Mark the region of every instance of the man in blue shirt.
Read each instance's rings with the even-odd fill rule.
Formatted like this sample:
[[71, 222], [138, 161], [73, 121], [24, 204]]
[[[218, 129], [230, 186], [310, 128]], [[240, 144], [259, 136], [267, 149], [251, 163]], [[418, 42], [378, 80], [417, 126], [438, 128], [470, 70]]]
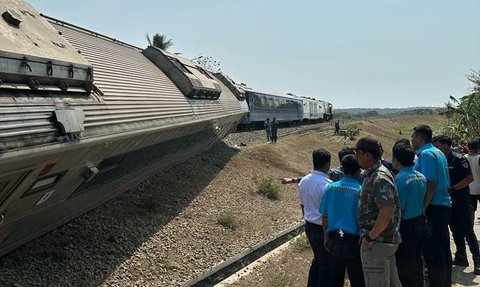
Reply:
[[336, 286], [340, 287], [344, 286], [345, 270], [347, 270], [350, 282], [352, 287], [364, 287], [365, 285], [360, 255], [358, 214], [361, 186], [358, 181], [357, 178], [360, 173], [360, 167], [354, 155], [347, 155], [341, 158], [341, 165], [344, 175], [339, 181], [330, 183], [325, 190], [320, 209], [323, 219], [322, 227], [325, 233], [325, 246], [332, 257], [332, 286]]
[[448, 225], [450, 220], [451, 212], [451, 201], [448, 190], [450, 183], [447, 160], [445, 156], [439, 149], [432, 145], [432, 131], [430, 127], [426, 125], [420, 125], [414, 128], [412, 135], [412, 146], [416, 151], [418, 158], [414, 168], [425, 176], [427, 180], [427, 191], [424, 200], [424, 208], [426, 208], [426, 215], [432, 229], [432, 236], [426, 240], [423, 246], [423, 254], [427, 264], [430, 286], [433, 287], [440, 287], [451, 286], [452, 260]]
[[424, 214], [424, 208], [423, 203], [427, 188], [427, 180], [422, 174], [412, 168], [414, 165], [415, 151], [408, 145], [401, 143], [394, 145], [392, 152], [393, 154], [392, 162], [395, 169], [399, 171], [395, 179], [395, 186], [398, 193], [402, 212], [402, 219], [400, 225], [400, 231], [402, 240], [396, 253], [396, 260], [398, 273], [402, 286], [416, 287], [423, 286], [423, 264], [421, 250], [422, 245], [424, 241], [429, 235], [429, 231]]

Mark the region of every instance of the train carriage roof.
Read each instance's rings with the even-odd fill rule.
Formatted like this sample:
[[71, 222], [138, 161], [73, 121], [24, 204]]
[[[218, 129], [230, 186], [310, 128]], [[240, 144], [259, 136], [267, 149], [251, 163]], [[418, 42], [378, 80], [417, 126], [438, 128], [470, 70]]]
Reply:
[[289, 99], [298, 100], [302, 100], [299, 98], [291, 95], [278, 93], [265, 90], [255, 89], [250, 88], [248, 87], [242, 86], [243, 89], [247, 92], [263, 94], [272, 96], [284, 98]]

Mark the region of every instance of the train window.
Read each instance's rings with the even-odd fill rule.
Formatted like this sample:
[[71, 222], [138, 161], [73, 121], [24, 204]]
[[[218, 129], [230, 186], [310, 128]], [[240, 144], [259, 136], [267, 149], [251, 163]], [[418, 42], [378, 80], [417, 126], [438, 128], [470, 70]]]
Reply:
[[46, 190], [55, 186], [60, 180], [66, 172], [67, 171], [60, 173], [44, 177], [42, 177], [38, 178], [24, 194], [22, 197], [25, 197], [32, 194]]
[[275, 101], [275, 107], [277, 110], [280, 106], [279, 100], [277, 99], [275, 99], [274, 103]]
[[274, 99], [272, 98], [268, 98], [269, 104], [269, 108], [274, 109], [275, 108]]
[[253, 103], [254, 107], [261, 108], [261, 100], [259, 95], [255, 94], [253, 96]]
[[261, 107], [264, 108], [268, 108], [268, 104], [267, 99], [266, 97], [262, 95], [261, 97], [260, 95], [261, 101]]

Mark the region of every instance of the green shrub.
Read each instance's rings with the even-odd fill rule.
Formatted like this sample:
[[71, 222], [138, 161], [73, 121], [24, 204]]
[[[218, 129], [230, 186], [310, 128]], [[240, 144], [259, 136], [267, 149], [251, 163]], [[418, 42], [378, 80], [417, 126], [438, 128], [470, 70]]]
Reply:
[[238, 227], [238, 221], [234, 214], [230, 212], [225, 212], [227, 213], [222, 213], [217, 220], [217, 223], [225, 228], [226, 228], [233, 231], [234, 230]]
[[279, 200], [280, 198], [280, 184], [277, 180], [270, 178], [261, 178], [257, 180], [258, 192], [260, 194], [271, 200]]

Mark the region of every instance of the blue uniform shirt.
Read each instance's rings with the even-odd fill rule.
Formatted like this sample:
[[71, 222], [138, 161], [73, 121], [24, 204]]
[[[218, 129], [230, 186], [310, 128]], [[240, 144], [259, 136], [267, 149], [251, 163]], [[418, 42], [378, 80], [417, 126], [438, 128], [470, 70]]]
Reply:
[[328, 218], [328, 228], [326, 232], [341, 229], [346, 233], [354, 235], [359, 235], [359, 230], [358, 213], [360, 196], [361, 186], [357, 180], [348, 177], [344, 177], [339, 181], [330, 183], [326, 187], [320, 208], [320, 213]]
[[424, 199], [427, 189], [427, 181], [424, 175], [419, 172], [414, 170], [413, 167], [403, 167], [398, 174], [395, 179], [395, 185], [398, 193], [402, 211], [402, 220], [410, 219], [418, 216], [423, 215], [423, 211], [424, 205], [423, 206]]
[[433, 205], [439, 205], [451, 207], [451, 199], [448, 193], [448, 188], [450, 185], [450, 181], [447, 161], [445, 155], [437, 148], [430, 143], [423, 146], [416, 151], [418, 159], [414, 167], [415, 170], [421, 173], [426, 177], [427, 181], [433, 181], [437, 183], [431, 203]]

